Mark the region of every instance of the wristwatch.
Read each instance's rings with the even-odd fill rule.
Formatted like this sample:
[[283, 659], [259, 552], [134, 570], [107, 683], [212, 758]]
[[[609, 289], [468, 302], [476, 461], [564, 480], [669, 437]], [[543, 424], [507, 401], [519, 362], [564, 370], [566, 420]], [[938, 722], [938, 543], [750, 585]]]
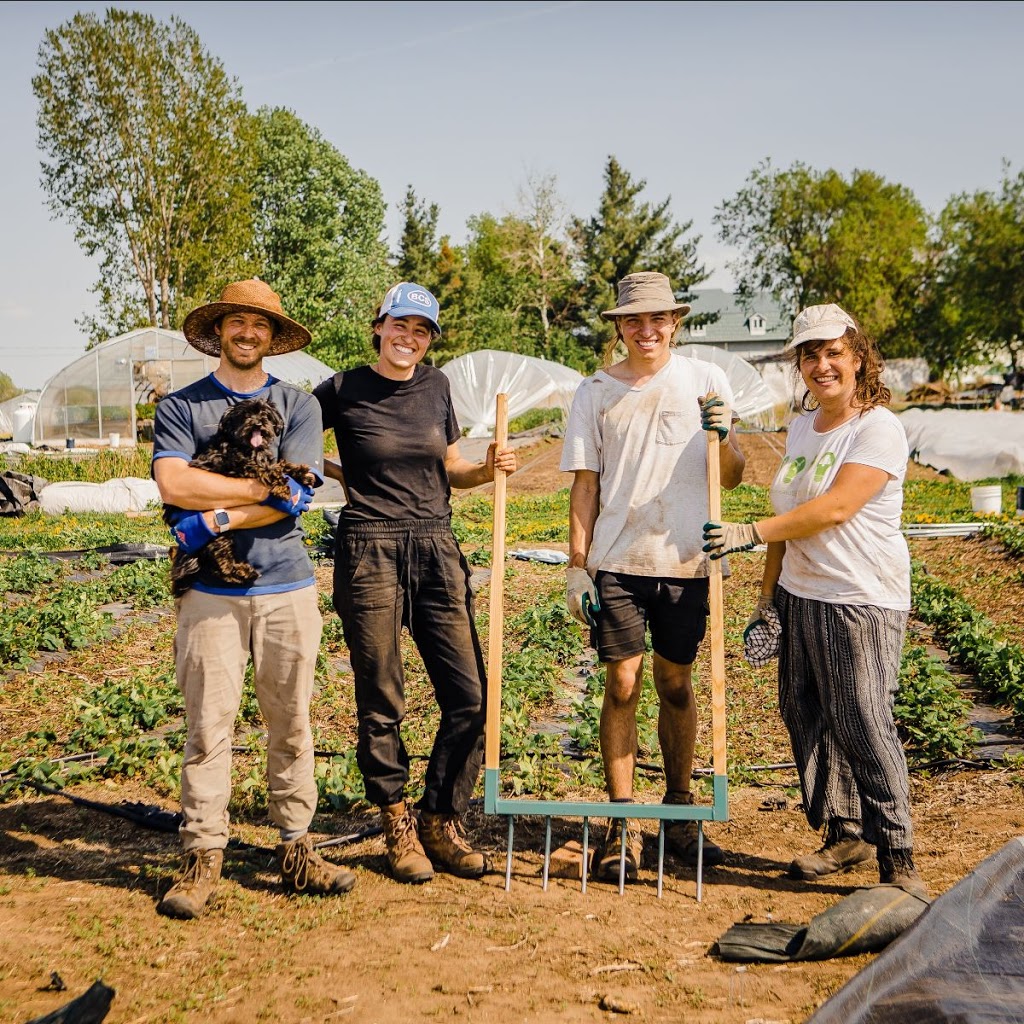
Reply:
[[228, 512], [222, 508], [218, 508], [213, 511], [214, 521], [217, 527], [217, 532], [222, 533], [230, 530], [230, 520]]

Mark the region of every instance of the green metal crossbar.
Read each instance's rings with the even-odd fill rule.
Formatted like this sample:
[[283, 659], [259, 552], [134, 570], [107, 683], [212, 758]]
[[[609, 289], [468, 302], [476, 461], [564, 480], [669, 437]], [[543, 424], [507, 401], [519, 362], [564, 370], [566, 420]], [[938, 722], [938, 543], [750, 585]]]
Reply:
[[[495, 472], [487, 702], [485, 734], [484, 813], [508, 816], [505, 889], [511, 888], [515, 816], [541, 816], [545, 818], [545, 843], [542, 880], [544, 892], [548, 887], [551, 848], [551, 822], [553, 817], [582, 817], [582, 891], [586, 893], [589, 844], [589, 822], [592, 817], [621, 820], [618, 892], [624, 893], [626, 870], [626, 818], [659, 821], [657, 892], [659, 899], [663, 894], [665, 826], [666, 821], [694, 820], [698, 827], [696, 899], [702, 901], [704, 821], [728, 821], [728, 779], [726, 770], [724, 637], [721, 561], [711, 561], [709, 583], [713, 758], [713, 804], [706, 805], [626, 803], [599, 801], [557, 801], [502, 797], [500, 778], [500, 737], [506, 509], [506, 474]], [[721, 518], [718, 434], [708, 431], [709, 519]], [[507, 395], [497, 395], [495, 440], [500, 448], [507, 443]]]

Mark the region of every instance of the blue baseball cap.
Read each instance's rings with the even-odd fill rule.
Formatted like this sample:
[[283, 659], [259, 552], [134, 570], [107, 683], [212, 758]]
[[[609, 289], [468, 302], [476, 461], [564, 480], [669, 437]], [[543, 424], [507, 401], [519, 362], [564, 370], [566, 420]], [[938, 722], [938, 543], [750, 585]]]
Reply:
[[439, 302], [426, 288], [412, 282], [401, 282], [388, 290], [379, 308], [376, 320], [380, 320], [386, 315], [400, 317], [416, 315], [428, 320], [437, 335], [441, 336], [441, 329], [438, 322], [439, 316]]

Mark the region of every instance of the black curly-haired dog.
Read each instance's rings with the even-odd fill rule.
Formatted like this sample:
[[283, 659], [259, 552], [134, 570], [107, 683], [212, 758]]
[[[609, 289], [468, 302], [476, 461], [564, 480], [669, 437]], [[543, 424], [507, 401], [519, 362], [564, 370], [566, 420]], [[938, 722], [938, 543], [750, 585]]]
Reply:
[[[285, 476], [311, 487], [316, 480], [308, 466], [274, 459], [270, 451], [284, 424], [282, 416], [270, 401], [262, 399], [247, 399], [230, 406], [222, 416], [215, 434], [208, 448], [190, 461], [189, 465], [231, 477], [256, 479], [268, 487], [272, 496], [287, 500], [291, 493]], [[195, 554], [183, 554], [180, 548], [172, 549], [171, 586], [174, 597], [181, 596], [191, 587], [200, 571], [205, 568], [228, 584], [249, 585], [258, 577], [258, 571], [248, 562], [237, 557], [232, 533], [218, 535]], [[183, 511], [172, 506], [164, 506], [164, 520], [171, 527], [180, 518]]]

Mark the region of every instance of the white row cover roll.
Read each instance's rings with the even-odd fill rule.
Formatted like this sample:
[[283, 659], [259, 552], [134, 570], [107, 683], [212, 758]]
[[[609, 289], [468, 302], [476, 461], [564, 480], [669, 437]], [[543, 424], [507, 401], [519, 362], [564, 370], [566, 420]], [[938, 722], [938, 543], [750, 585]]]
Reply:
[[1001, 478], [1011, 474], [1024, 474], [1024, 414], [1000, 411], [941, 409], [936, 410], [908, 409], [899, 416], [907, 434], [910, 449], [914, 460], [940, 471], [947, 471], [961, 481], [974, 481], [991, 478]]

